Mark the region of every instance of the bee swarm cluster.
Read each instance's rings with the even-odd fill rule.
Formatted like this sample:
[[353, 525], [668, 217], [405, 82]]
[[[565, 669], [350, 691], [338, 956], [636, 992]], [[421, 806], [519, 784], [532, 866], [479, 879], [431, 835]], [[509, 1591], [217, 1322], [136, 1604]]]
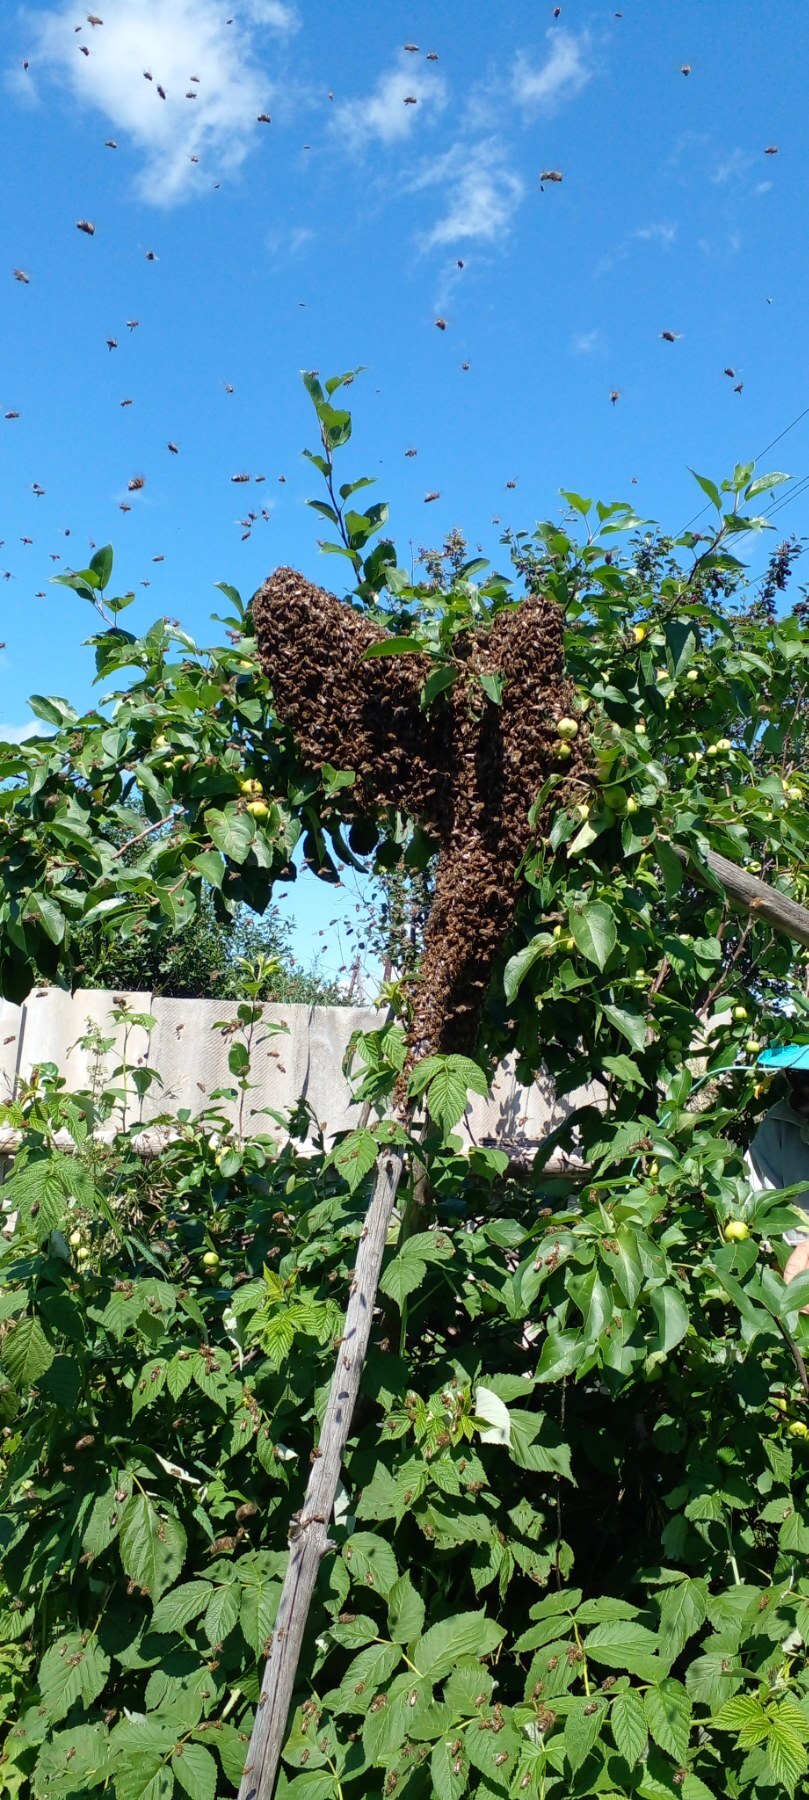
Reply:
[[[546, 816], [530, 828], [528, 812], [542, 784], [560, 765], [556, 720], [572, 711], [573, 687], [563, 676], [562, 614], [553, 601], [535, 594], [496, 616], [491, 627], [456, 638], [454, 651], [463, 668], [453, 687], [425, 713], [420, 706], [421, 689], [434, 664], [427, 655], [411, 654], [364, 661], [364, 652], [386, 635], [360, 613], [288, 568], [280, 568], [257, 591], [252, 603], [260, 662], [270, 682], [279, 718], [292, 729], [304, 760], [318, 770], [326, 763], [356, 772], [355, 786], [341, 798], [360, 815], [388, 805], [417, 820], [437, 839], [441, 850], [419, 977], [412, 983], [411, 1061], [435, 1052], [473, 1052], [493, 963], [513, 918], [520, 888], [515, 875], [529, 843], [549, 828]], [[579, 773], [586, 752], [579, 738], [545, 813], [550, 812]], [[473, 675], [498, 673], [505, 677], [502, 705], [488, 700]]]

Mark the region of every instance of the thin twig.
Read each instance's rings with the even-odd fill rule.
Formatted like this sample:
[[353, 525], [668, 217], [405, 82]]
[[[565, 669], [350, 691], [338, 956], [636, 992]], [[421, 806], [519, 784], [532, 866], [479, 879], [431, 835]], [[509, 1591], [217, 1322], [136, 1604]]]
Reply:
[[181, 809], [175, 805], [167, 816], [151, 824], [145, 829], [128, 840], [115, 851], [112, 860], [117, 860], [129, 849], [163, 826], [170, 823]]

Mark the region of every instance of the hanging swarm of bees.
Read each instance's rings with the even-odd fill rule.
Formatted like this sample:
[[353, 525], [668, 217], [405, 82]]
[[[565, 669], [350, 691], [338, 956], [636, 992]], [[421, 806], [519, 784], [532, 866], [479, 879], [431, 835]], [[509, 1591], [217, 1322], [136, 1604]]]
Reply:
[[[546, 817], [530, 828], [528, 812], [546, 778], [561, 769], [556, 721], [571, 711], [574, 690], [563, 674], [562, 613], [553, 601], [535, 594], [496, 616], [491, 627], [457, 637], [454, 648], [461, 671], [453, 686], [425, 713], [420, 693], [434, 663], [418, 653], [363, 660], [364, 652], [386, 635], [356, 610], [287, 568], [278, 569], [257, 591], [252, 603], [260, 662], [270, 682], [279, 718], [292, 730], [304, 761], [317, 770], [326, 764], [355, 771], [355, 786], [340, 798], [360, 816], [388, 805], [419, 821], [438, 842], [440, 854], [421, 967], [411, 989], [410, 1062], [436, 1052], [474, 1052], [491, 969], [513, 917], [519, 891], [516, 871], [531, 840], [549, 829]], [[558, 804], [570, 782], [581, 776], [586, 751], [578, 738], [547, 812]], [[474, 675], [498, 673], [505, 678], [502, 705], [488, 699]]]

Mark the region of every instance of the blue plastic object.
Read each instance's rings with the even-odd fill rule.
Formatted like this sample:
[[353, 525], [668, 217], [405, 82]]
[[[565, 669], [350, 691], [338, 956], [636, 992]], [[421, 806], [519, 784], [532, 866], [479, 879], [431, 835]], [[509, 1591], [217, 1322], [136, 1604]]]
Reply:
[[756, 1061], [763, 1067], [801, 1070], [809, 1071], [809, 1044], [793, 1044], [763, 1051]]

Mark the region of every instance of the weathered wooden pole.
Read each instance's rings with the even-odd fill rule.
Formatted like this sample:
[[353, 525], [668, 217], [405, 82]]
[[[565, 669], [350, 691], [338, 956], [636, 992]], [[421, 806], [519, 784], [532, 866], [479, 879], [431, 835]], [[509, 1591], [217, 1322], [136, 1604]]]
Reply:
[[397, 1147], [386, 1149], [378, 1159], [375, 1185], [361, 1235], [342, 1336], [320, 1438], [301, 1510], [292, 1520], [289, 1533], [290, 1555], [264, 1672], [256, 1716], [239, 1791], [239, 1800], [270, 1800], [274, 1790], [305, 1629], [322, 1555], [330, 1548], [329, 1531], [344, 1451], [350, 1430], [368, 1345], [389, 1224], [404, 1165], [405, 1151]]

